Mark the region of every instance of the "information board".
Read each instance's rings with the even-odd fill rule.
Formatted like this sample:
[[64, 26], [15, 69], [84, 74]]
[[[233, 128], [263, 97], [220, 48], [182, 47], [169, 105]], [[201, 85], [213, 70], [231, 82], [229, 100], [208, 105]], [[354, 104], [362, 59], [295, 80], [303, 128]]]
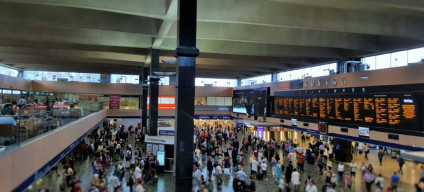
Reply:
[[285, 117], [325, 120], [331, 122], [350, 123], [356, 125], [362, 125], [383, 127], [396, 128], [408, 130], [416, 130], [420, 129], [420, 124], [418, 120], [417, 109], [417, 99], [413, 94], [397, 93], [391, 94], [357, 94], [353, 95], [345, 94], [323, 95], [307, 97], [303, 96], [296, 97], [284, 96], [276, 97], [275, 107], [276, 111], [275, 115]]

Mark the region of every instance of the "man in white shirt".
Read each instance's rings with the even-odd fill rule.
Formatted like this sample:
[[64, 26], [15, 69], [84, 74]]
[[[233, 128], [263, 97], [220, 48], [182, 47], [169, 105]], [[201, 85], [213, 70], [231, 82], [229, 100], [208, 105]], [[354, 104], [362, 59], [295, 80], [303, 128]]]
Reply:
[[251, 164], [251, 177], [254, 175], [256, 175], [258, 170], [258, 162], [257, 162], [255, 157], [253, 157]]
[[268, 180], [267, 177], [267, 166], [266, 159], [264, 159], [264, 160], [261, 164], [261, 166], [263, 174], [264, 180]]
[[113, 175], [110, 180], [110, 182], [112, 186], [113, 187], [115, 192], [117, 192], [119, 187], [121, 186], [121, 182], [120, 182], [118, 177], [117, 177], [116, 173], [113, 173]]
[[196, 147], [195, 151], [196, 157], [201, 155], [201, 151], [200, 151], [199, 147]]

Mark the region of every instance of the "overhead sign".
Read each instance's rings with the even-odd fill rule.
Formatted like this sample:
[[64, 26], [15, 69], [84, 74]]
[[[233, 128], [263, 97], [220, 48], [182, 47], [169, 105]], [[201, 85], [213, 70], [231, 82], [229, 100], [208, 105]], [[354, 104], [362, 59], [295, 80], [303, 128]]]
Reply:
[[152, 136], [146, 135], [145, 138], [145, 142], [148, 143], [156, 143], [161, 144], [174, 145], [174, 137], [164, 137]]
[[166, 136], [174, 136], [175, 135], [175, 131], [173, 130], [159, 130], [159, 135]]
[[195, 115], [195, 119], [233, 119], [233, 117], [228, 115]]

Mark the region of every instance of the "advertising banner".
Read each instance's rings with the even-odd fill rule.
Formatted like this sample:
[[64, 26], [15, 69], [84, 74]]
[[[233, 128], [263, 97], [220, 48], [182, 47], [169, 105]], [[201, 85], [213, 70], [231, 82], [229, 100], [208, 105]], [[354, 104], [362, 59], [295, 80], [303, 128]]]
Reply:
[[257, 127], [257, 137], [260, 138], [264, 138], [264, 127]]
[[111, 94], [109, 97], [109, 109], [120, 109], [120, 95], [116, 94]]

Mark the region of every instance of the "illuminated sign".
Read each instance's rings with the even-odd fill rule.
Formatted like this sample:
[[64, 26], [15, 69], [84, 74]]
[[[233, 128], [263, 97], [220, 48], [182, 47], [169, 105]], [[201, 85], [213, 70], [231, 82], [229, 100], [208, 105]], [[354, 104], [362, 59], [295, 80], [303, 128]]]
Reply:
[[161, 151], [158, 151], [157, 154], [157, 159], [159, 166], [164, 166], [165, 164], [165, 152]]

